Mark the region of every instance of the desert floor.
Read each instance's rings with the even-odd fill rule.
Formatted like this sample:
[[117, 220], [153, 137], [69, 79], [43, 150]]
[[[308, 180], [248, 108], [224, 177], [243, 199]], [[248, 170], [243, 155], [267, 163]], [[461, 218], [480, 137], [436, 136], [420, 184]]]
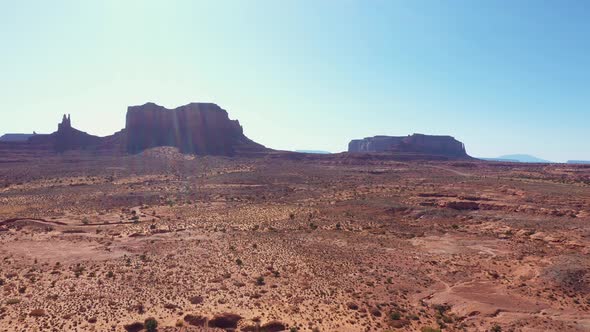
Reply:
[[563, 165], [528, 165], [475, 162], [401, 162], [344, 156], [300, 159], [197, 157], [182, 156], [169, 149], [158, 149], [137, 155], [117, 158], [68, 155], [30, 162], [0, 163], [0, 331], [139, 331], [147, 317], [156, 318], [160, 331], [202, 331], [206, 326], [239, 331], [558, 331], [590, 331], [590, 167]]

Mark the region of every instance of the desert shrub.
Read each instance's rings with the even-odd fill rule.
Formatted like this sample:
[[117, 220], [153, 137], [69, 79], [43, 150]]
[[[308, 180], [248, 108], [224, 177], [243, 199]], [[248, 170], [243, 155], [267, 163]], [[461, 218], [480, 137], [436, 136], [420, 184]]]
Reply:
[[401, 315], [400, 313], [396, 311], [397, 312], [393, 312], [390, 314], [390, 318], [393, 320], [399, 320], [401, 319]]
[[237, 260], [236, 258], [236, 263], [238, 266], [242, 266], [243, 265], [243, 261], [242, 260], [238, 258]]
[[256, 280], [256, 285], [261, 286], [265, 285], [265, 281], [263, 276], [259, 276]]
[[449, 307], [451, 306], [438, 304], [434, 306], [434, 308], [440, 315], [444, 315], [446, 311], [450, 310], [451, 308]]
[[149, 318], [145, 320], [144, 325], [147, 332], [156, 332], [157, 330], [158, 324], [156, 319], [154, 318]]
[[501, 332], [502, 330], [501, 326], [500, 326], [497, 324], [493, 325], [491, 328], [491, 332]]

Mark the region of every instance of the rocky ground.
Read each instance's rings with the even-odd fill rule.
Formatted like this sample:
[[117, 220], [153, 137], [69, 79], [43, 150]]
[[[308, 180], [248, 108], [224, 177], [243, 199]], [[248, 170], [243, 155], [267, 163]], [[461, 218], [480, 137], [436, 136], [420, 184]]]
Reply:
[[590, 167], [563, 165], [526, 165], [476, 162], [400, 162], [339, 156], [294, 160], [277, 157], [241, 159], [183, 156], [169, 149], [156, 149], [134, 156], [116, 158], [70, 155], [24, 163], [0, 163], [0, 331], [138, 331], [157, 323], [159, 331], [241, 330], [245, 331], [590, 331]]

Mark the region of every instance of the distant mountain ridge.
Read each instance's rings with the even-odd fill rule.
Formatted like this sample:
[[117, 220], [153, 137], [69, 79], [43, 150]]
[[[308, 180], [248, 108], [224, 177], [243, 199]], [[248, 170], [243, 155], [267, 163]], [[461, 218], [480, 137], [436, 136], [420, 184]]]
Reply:
[[554, 162], [542, 159], [531, 155], [525, 154], [511, 154], [509, 155], [504, 155], [494, 158], [478, 158], [480, 159], [490, 161], [510, 162], [531, 163], [554, 163]]
[[332, 153], [328, 151], [318, 150], [296, 150], [293, 152], [302, 153], [319, 154], [330, 154]]
[[567, 163], [570, 164], [590, 164], [590, 160], [568, 160]]

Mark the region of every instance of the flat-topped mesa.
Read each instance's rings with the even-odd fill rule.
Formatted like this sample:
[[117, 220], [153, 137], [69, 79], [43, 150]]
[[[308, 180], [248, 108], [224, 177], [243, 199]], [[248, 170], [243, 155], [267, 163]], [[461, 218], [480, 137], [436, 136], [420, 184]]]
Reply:
[[439, 136], [419, 134], [415, 134], [408, 136], [382, 136], [368, 137], [363, 139], [353, 140], [349, 143], [349, 147], [348, 152], [395, 152], [414, 153], [428, 155], [437, 155], [456, 158], [468, 158], [464, 144], [450, 136]]
[[403, 136], [384, 136], [379, 136], [369, 137], [361, 139], [352, 140], [349, 144], [348, 152], [381, 152], [392, 151], [393, 147], [400, 145], [405, 137]]
[[178, 147], [181, 152], [205, 155], [223, 155], [230, 156], [241, 150], [256, 151], [266, 150], [263, 146], [252, 141], [243, 134], [243, 130], [238, 121], [229, 119], [227, 111], [212, 103], [192, 103], [173, 109], [168, 109], [153, 103], [149, 103], [139, 106], [129, 106], [126, 118], [126, 130], [127, 139], [126, 148], [129, 153], [136, 153], [152, 147], [169, 146]]
[[32, 134], [16, 133], [8, 133], [0, 136], [0, 142], [25, 142], [30, 138], [36, 135], [37, 135], [34, 131]]

